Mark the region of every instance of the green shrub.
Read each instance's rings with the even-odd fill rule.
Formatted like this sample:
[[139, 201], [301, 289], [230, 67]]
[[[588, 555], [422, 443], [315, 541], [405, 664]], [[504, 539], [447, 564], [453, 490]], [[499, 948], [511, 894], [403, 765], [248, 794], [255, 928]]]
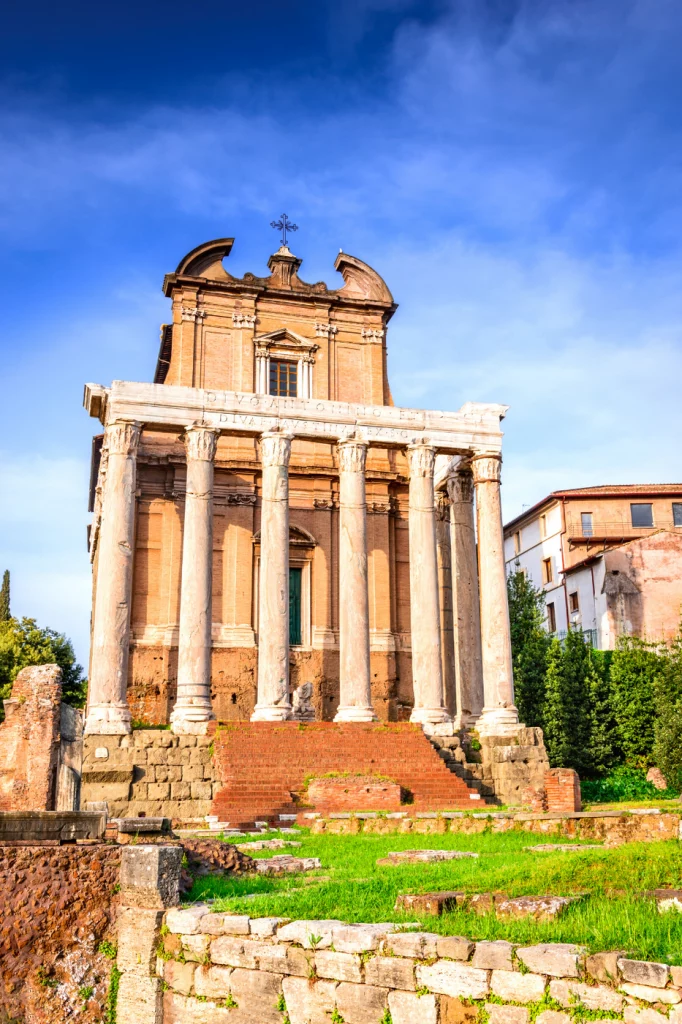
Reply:
[[671, 789], [661, 791], [656, 789], [653, 784], [647, 781], [645, 771], [631, 766], [621, 765], [613, 769], [601, 779], [581, 781], [581, 792], [582, 800], [586, 803], [605, 803], [657, 799], [673, 799], [677, 798], [677, 793]]

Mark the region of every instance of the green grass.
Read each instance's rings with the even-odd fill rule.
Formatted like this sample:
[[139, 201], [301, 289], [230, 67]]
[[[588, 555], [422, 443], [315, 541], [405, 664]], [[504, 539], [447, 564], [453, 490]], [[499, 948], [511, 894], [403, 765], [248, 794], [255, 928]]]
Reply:
[[[545, 941], [578, 942], [592, 950], [621, 949], [635, 957], [682, 964], [682, 914], [658, 914], [651, 900], [634, 897], [644, 890], [665, 887], [682, 887], [682, 846], [676, 841], [636, 844], [579, 853], [529, 853], [524, 846], [567, 840], [555, 834], [540, 836], [524, 832], [427, 835], [349, 836], [315, 835], [301, 829], [302, 847], [281, 851], [256, 851], [257, 857], [286, 852], [321, 858], [320, 882], [314, 882], [314, 876], [262, 877], [205, 877], [197, 880], [189, 896], [189, 900], [217, 899], [216, 909], [262, 916], [285, 916], [291, 918], [337, 918], [348, 922], [407, 921], [407, 917], [392, 911], [397, 893], [457, 889], [468, 893], [502, 891], [511, 895], [568, 895], [587, 892], [588, 896], [568, 909], [557, 922], [542, 924], [526, 921], [499, 921], [492, 915], [480, 917], [461, 909], [438, 918], [409, 916], [409, 920], [418, 921], [427, 930], [479, 939], [505, 938], [518, 944]], [[453, 849], [477, 851], [480, 857], [430, 865], [376, 867], [376, 860], [391, 852], [413, 848]]]

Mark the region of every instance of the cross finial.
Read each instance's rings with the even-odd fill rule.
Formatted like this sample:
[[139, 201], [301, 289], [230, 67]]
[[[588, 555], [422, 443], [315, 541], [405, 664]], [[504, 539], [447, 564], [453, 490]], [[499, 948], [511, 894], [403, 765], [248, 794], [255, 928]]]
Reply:
[[281, 244], [286, 247], [287, 245], [287, 232], [295, 232], [298, 230], [298, 226], [290, 222], [286, 213], [282, 213], [280, 220], [271, 222], [271, 227], [282, 232]]

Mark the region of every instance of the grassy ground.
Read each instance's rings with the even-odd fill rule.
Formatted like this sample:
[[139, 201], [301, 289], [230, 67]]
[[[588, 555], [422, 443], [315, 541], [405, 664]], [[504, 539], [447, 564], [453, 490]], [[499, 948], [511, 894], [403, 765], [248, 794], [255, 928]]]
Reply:
[[[578, 942], [593, 950], [620, 949], [637, 958], [682, 964], [682, 913], [659, 914], [652, 901], [634, 896], [644, 890], [663, 887], [682, 887], [682, 847], [677, 841], [627, 845], [616, 848], [581, 852], [529, 853], [523, 847], [566, 839], [520, 833], [461, 835], [324, 836], [301, 830], [302, 848], [279, 851], [319, 857], [323, 866], [318, 876], [235, 878], [210, 876], [196, 881], [189, 900], [217, 899], [217, 908], [258, 916], [284, 916], [292, 918], [336, 918], [350, 922], [408, 921], [406, 917], [392, 911], [397, 893], [459, 889], [468, 893], [502, 891], [511, 895], [567, 895], [587, 892], [585, 899], [570, 907], [556, 923], [538, 924], [527, 921], [497, 921], [493, 914], [482, 917], [460, 910], [435, 918], [422, 918], [419, 923], [427, 930], [479, 939], [504, 938], [521, 944], [542, 941]], [[472, 850], [480, 857], [430, 865], [377, 867], [375, 861], [389, 852], [415, 848]], [[269, 851], [258, 851], [255, 856], [269, 856]], [[420, 919], [411, 913], [411, 922]]]

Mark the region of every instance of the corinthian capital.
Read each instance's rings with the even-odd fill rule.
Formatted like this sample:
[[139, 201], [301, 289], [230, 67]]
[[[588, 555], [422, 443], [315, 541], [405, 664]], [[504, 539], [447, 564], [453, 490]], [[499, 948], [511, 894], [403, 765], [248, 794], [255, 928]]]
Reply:
[[288, 467], [291, 453], [291, 445], [292, 435], [277, 431], [270, 431], [261, 435], [261, 461], [263, 466], [281, 466]]
[[220, 430], [215, 428], [200, 426], [193, 426], [186, 429], [184, 440], [187, 460], [212, 462], [215, 457]]
[[435, 448], [425, 441], [412, 444], [407, 447], [410, 476], [433, 477], [434, 473], [435, 457], [436, 453]]
[[451, 503], [472, 503], [474, 490], [473, 485], [473, 473], [469, 467], [459, 468], [448, 478], [447, 483], [448, 493]]
[[475, 455], [472, 459], [473, 478], [476, 485], [488, 482], [500, 483], [501, 475], [502, 456], [498, 453], [485, 453], [480, 455]]
[[367, 447], [367, 443], [353, 438], [341, 441], [337, 446], [340, 472], [365, 472]]
[[141, 431], [141, 425], [133, 421], [116, 421], [105, 428], [105, 445], [110, 455], [136, 455]]

